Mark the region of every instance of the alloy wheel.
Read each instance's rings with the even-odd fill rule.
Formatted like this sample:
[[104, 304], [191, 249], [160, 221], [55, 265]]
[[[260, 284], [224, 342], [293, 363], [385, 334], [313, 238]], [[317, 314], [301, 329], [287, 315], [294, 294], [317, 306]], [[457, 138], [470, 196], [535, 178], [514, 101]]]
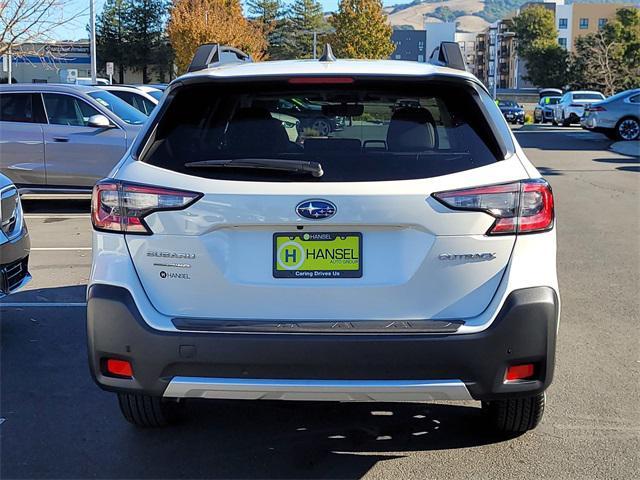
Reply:
[[640, 134], [640, 125], [637, 120], [628, 118], [622, 121], [619, 125], [617, 130], [619, 135], [621, 139], [626, 140], [634, 140], [638, 138]]

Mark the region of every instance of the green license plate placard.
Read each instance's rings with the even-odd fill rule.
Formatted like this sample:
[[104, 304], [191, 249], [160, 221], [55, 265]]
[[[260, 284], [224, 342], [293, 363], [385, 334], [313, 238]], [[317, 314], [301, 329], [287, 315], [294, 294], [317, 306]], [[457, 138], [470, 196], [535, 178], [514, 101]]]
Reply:
[[331, 233], [321, 232], [289, 232], [285, 233], [273, 233], [273, 277], [278, 278], [358, 278], [362, 277], [362, 233], [344, 232]]

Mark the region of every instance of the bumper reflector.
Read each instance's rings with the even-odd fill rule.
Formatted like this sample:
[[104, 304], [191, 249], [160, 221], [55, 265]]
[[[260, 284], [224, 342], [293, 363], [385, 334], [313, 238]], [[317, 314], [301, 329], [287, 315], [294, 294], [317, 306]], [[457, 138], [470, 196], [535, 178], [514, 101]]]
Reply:
[[505, 381], [514, 381], [528, 379], [534, 376], [535, 371], [534, 364], [522, 364], [508, 367], [506, 375]]
[[108, 374], [124, 377], [132, 378], [133, 376], [132, 366], [129, 361], [114, 359], [107, 359], [106, 364], [106, 369]]

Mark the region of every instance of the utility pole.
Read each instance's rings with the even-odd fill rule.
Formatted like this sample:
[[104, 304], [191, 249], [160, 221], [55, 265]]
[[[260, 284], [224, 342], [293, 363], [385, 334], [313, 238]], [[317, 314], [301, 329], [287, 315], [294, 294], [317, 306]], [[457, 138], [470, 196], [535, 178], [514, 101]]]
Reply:
[[90, 0], [90, 48], [91, 80], [92, 84], [97, 84], [97, 68], [96, 45], [96, 34], [95, 30], [96, 26], [95, 15], [95, 0]]

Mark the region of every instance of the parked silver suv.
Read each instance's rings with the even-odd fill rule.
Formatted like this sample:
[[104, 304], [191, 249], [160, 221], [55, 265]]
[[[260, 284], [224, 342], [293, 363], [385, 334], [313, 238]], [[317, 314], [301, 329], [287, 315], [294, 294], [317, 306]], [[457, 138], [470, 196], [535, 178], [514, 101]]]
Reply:
[[107, 175], [124, 154], [147, 117], [117, 97], [97, 87], [59, 84], [16, 84], [0, 86], [0, 172], [8, 176], [22, 191], [41, 192], [89, 191], [97, 181]]

